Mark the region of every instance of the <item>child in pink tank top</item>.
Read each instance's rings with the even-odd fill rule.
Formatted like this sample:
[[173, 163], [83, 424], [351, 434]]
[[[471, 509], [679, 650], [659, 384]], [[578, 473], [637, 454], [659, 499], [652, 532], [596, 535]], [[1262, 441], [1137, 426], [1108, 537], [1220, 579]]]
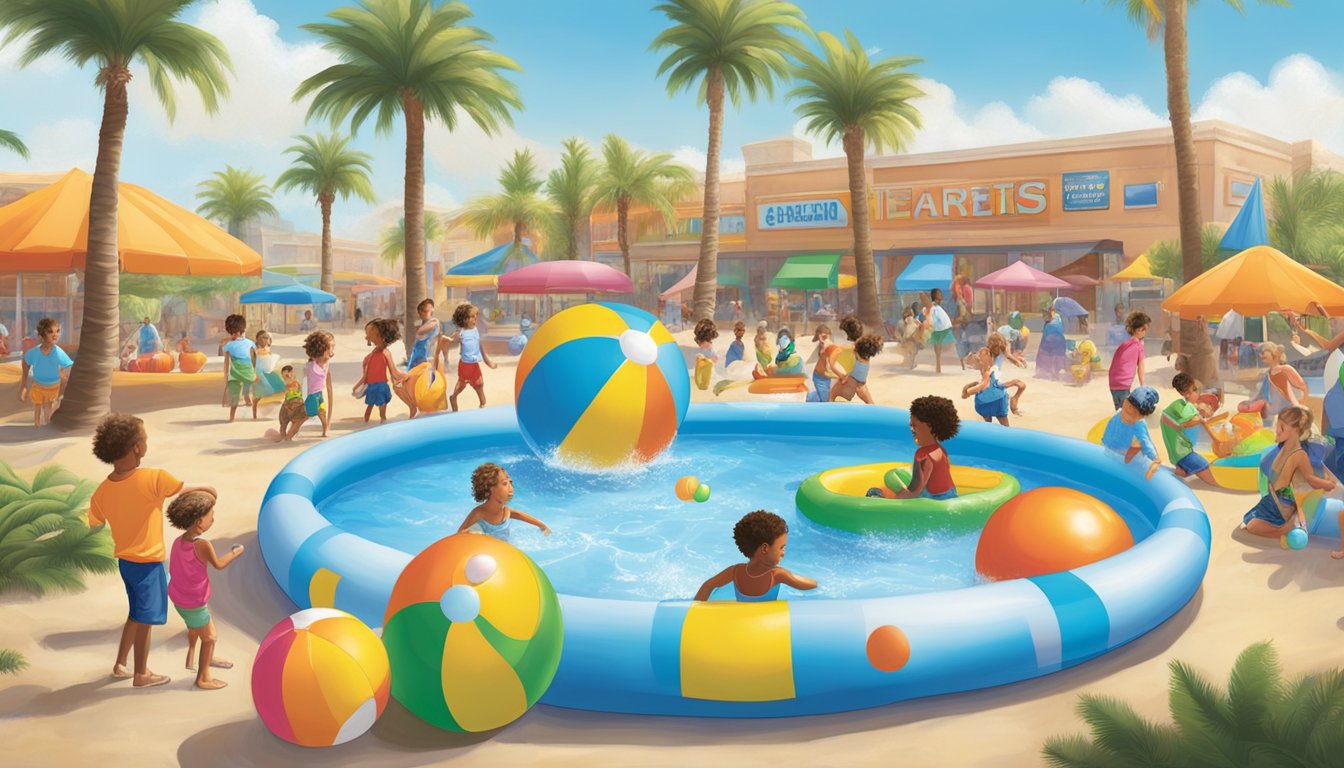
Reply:
[[201, 689], [212, 690], [226, 687], [226, 682], [211, 677], [211, 668], [231, 669], [233, 663], [213, 656], [217, 634], [207, 606], [211, 592], [206, 564], [222, 570], [244, 552], [244, 546], [235, 544], [229, 554], [219, 558], [212, 544], [200, 537], [213, 526], [215, 497], [208, 493], [196, 491], [179, 495], [168, 508], [167, 517], [174, 527], [184, 531], [183, 535], [174, 540], [169, 558], [169, 575], [168, 597], [188, 627], [188, 646], [186, 668], [197, 669], [194, 658], [197, 641], [201, 645], [199, 664], [195, 685]]

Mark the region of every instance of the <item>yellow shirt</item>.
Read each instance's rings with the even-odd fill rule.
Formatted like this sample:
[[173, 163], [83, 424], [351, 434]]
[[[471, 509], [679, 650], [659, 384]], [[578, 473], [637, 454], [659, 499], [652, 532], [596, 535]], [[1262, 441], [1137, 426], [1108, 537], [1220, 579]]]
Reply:
[[119, 480], [105, 479], [91, 496], [88, 518], [91, 527], [106, 522], [110, 525], [116, 557], [127, 561], [147, 563], [162, 562], [166, 559], [163, 532], [163, 501], [181, 491], [184, 484], [163, 469], [138, 468], [128, 476]]

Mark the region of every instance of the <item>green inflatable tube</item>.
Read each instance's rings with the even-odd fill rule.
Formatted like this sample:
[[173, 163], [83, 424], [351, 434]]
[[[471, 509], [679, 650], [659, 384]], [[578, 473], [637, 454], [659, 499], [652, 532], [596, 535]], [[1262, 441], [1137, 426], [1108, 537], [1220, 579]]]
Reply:
[[981, 530], [994, 510], [1021, 491], [1018, 481], [1008, 474], [978, 468], [954, 466], [951, 473], [960, 496], [946, 501], [927, 498], [897, 499], [866, 497], [868, 488], [885, 486], [884, 477], [889, 470], [896, 469], [903, 474], [908, 472], [909, 464], [886, 463], [831, 469], [811, 476], [802, 482], [796, 493], [796, 505], [802, 514], [817, 524], [855, 533], [892, 533], [920, 535], [936, 531], [958, 535]]

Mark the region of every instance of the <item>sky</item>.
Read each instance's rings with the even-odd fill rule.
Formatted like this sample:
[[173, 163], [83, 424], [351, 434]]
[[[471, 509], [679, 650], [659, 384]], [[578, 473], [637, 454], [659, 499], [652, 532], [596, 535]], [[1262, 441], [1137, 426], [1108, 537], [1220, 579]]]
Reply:
[[[1105, 0], [942, 0], [797, 0], [813, 29], [839, 34], [852, 29], [873, 58], [914, 55], [925, 96], [917, 102], [925, 122], [907, 151], [933, 151], [1167, 126], [1162, 47]], [[607, 133], [617, 133], [641, 148], [667, 152], [703, 171], [708, 115], [689, 92], [671, 96], [655, 74], [662, 56], [646, 49], [667, 21], [650, 0], [476, 0], [472, 23], [495, 37], [494, 49], [514, 59], [524, 71], [512, 75], [525, 105], [512, 126], [491, 137], [466, 121], [454, 132], [432, 125], [427, 136], [426, 200], [449, 209], [492, 189], [499, 168], [519, 148], [532, 148], [548, 170], [557, 162], [560, 140], [578, 135], [596, 146]], [[341, 3], [330, 0], [207, 0], [190, 8], [184, 18], [221, 38], [233, 58], [232, 94], [217, 115], [207, 116], [191, 89], [179, 88], [177, 120], [170, 124], [148, 88], [143, 66], [135, 66], [121, 180], [141, 184], [191, 209], [197, 183], [228, 164], [250, 168], [273, 180], [284, 169], [295, 134], [330, 129], [326, 124], [305, 125], [306, 105], [290, 99], [298, 82], [336, 61], [301, 25], [316, 22]], [[1344, 156], [1344, 53], [1334, 32], [1344, 27], [1344, 4], [1335, 0], [1299, 0], [1287, 8], [1246, 1], [1244, 14], [1217, 0], [1205, 0], [1190, 11], [1190, 93], [1196, 119], [1218, 117], [1287, 141], [1313, 139]], [[20, 69], [20, 42], [0, 49], [0, 128], [17, 131], [33, 151], [30, 160], [0, 152], [0, 171], [92, 170], [102, 105], [93, 72], [52, 56]], [[401, 206], [405, 137], [399, 125], [388, 136], [377, 136], [368, 123], [354, 143], [374, 156], [376, 204], [337, 202], [332, 225], [337, 236], [376, 240], [379, 222]], [[803, 133], [783, 85], [769, 98], [727, 109], [722, 166], [726, 173], [742, 169], [741, 145]], [[317, 231], [321, 223], [313, 199], [295, 191], [275, 197], [282, 216], [301, 231]], [[839, 155], [837, 147], [816, 146], [816, 157]]]

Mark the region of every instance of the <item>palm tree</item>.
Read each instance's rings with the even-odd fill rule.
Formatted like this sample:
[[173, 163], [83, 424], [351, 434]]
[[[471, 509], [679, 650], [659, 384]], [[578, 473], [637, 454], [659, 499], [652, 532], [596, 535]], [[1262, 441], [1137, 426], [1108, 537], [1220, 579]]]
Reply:
[[1338, 278], [1344, 277], [1344, 175], [1332, 170], [1317, 170], [1290, 178], [1276, 177], [1266, 188], [1272, 215], [1268, 224], [1271, 245], [1303, 264], [1328, 265]]
[[[511, 110], [522, 109], [515, 85], [504, 78], [502, 70], [522, 71], [514, 61], [485, 47], [493, 39], [480, 29], [459, 24], [473, 14], [464, 3], [452, 2], [436, 6], [429, 0], [363, 0], [356, 6], [340, 8], [327, 15], [334, 23], [303, 25], [303, 29], [327, 40], [325, 47], [337, 54], [342, 61], [303, 81], [293, 96], [297, 100], [315, 93], [308, 115], [328, 118], [335, 126], [350, 117], [352, 134], [375, 112], [377, 133], [390, 133], [397, 115], [403, 115], [406, 130], [404, 256], [406, 296], [405, 324], [414, 328], [421, 287], [425, 286], [424, 137], [426, 118], [437, 119], [452, 131], [464, 114], [488, 134], [494, 134], [502, 125], [511, 123]], [[413, 334], [405, 339], [408, 352], [413, 341]]]
[[673, 160], [668, 153], [648, 153], [633, 148], [622, 138], [613, 134], [606, 137], [602, 145], [603, 167], [596, 184], [595, 204], [616, 212], [618, 221], [618, 241], [626, 274], [631, 277], [630, 246], [630, 216], [632, 208], [646, 208], [661, 218], [669, 229], [675, 228], [676, 220], [673, 204], [693, 193], [695, 188], [693, 173], [688, 167]]
[[17, 476], [7, 463], [0, 461], [0, 592], [23, 591], [40, 596], [53, 589], [72, 591], [84, 589], [83, 573], [108, 573], [116, 568], [111, 539], [105, 525], [91, 530], [87, 521], [88, 503], [95, 485], [58, 466], [50, 465], [40, 468], [29, 483]]
[[800, 56], [795, 78], [801, 82], [788, 95], [801, 100], [795, 111], [806, 120], [806, 130], [828, 141], [840, 139], [847, 157], [859, 312], [860, 320], [871, 329], [884, 327], [877, 296], [876, 274], [872, 251], [864, 148], [870, 145], [880, 153], [885, 147], [899, 152], [921, 123], [921, 114], [911, 102], [924, 94], [915, 84], [916, 75], [907, 69], [921, 60], [911, 57], [889, 57], [873, 62], [852, 32], [846, 31], [844, 43], [828, 32], [818, 35], [822, 56], [807, 51]]
[[153, 91], [171, 121], [176, 114], [173, 80], [189, 83], [198, 92], [208, 113], [216, 113], [220, 96], [227, 96], [226, 73], [231, 69], [226, 49], [216, 37], [176, 19], [194, 0], [124, 0], [92, 3], [87, 0], [6, 0], [0, 4], [0, 23], [6, 45], [22, 37], [27, 43], [19, 62], [23, 67], [50, 53], [59, 53], [80, 67], [92, 62], [98, 70], [94, 82], [103, 92], [104, 101], [90, 202], [82, 327], [79, 349], [61, 405], [51, 422], [64, 429], [93, 427], [111, 408], [111, 374], [117, 363], [118, 341], [119, 262], [117, 226], [119, 168], [129, 109], [127, 88], [135, 61], [143, 64]]
[[264, 176], [249, 169], [239, 169], [227, 164], [225, 171], [215, 171], [211, 178], [198, 184], [197, 199], [202, 200], [196, 211], [206, 217], [223, 223], [230, 235], [236, 238], [242, 238], [244, 228], [248, 222], [264, 215], [278, 216], [278, 212], [271, 201], [272, 190], [265, 182]]
[[[1183, 283], [1183, 250], [1179, 239], [1160, 241], [1154, 244], [1146, 251], [1150, 264], [1150, 270], [1155, 276], [1172, 279], [1178, 284]], [[1201, 272], [1217, 264], [1220, 257], [1219, 247], [1226, 228], [1222, 225], [1214, 223], [1204, 224], [1201, 230]]]
[[[1151, 39], [1161, 30], [1163, 37], [1169, 118], [1172, 128], [1176, 158], [1183, 279], [1189, 282], [1202, 272], [1201, 231], [1198, 192], [1198, 161], [1194, 141], [1188, 90], [1189, 74], [1186, 23], [1188, 5], [1194, 0], [1162, 0], [1163, 8], [1159, 9], [1157, 0], [1106, 0], [1109, 5], [1123, 4], [1130, 19], [1146, 29]], [[1199, 359], [1191, 359], [1190, 375], [1208, 384], [1219, 380], [1218, 367], [1211, 353]], [[1196, 321], [1183, 321], [1181, 325], [1181, 346], [1187, 349], [1198, 349], [1197, 334], [1205, 332]], [[1263, 4], [1288, 5], [1288, 0], [1258, 0]], [[1223, 0], [1240, 12], [1243, 0]]]
[[510, 253], [520, 252], [523, 247], [522, 239], [525, 233], [538, 231], [558, 210], [541, 192], [544, 182], [541, 177], [531, 150], [515, 151], [513, 157], [502, 169], [498, 178], [501, 191], [496, 194], [478, 196], [469, 201], [459, 219], [460, 223], [472, 231], [476, 237], [485, 240], [491, 238], [496, 229], [507, 224], [512, 229], [512, 242]]
[[0, 148], [6, 148], [26, 159], [29, 157], [29, 151], [27, 147], [17, 134], [13, 132], [5, 130], [0, 130]]
[[593, 157], [587, 144], [577, 137], [564, 140], [560, 167], [550, 172], [546, 184], [546, 193], [556, 210], [549, 227], [548, 247], [558, 251], [563, 250], [564, 258], [571, 260], [579, 259], [580, 244], [586, 241], [588, 225], [594, 207], [596, 182], [601, 171], [601, 164]]
[[[380, 256], [386, 264], [394, 264], [404, 257], [406, 240], [405, 231], [405, 219], [401, 217], [396, 225], [387, 227], [382, 234], [380, 241]], [[441, 219], [437, 216], [429, 214], [424, 217], [424, 244], [440, 241], [444, 234], [444, 227]]]
[[353, 196], [371, 204], [375, 198], [370, 178], [372, 157], [366, 153], [348, 148], [349, 138], [332, 134], [319, 134], [315, 136], [303, 135], [296, 138], [300, 143], [285, 150], [296, 155], [293, 165], [281, 173], [276, 182], [276, 190], [300, 189], [316, 196], [322, 219], [321, 264], [320, 289], [329, 292], [333, 290], [333, 273], [331, 235], [331, 214], [333, 202], [338, 194], [344, 201]]
[[794, 32], [810, 33], [800, 9], [785, 0], [667, 0], [654, 9], [663, 12], [674, 25], [659, 33], [649, 50], [671, 49], [659, 67], [657, 75], [667, 74], [669, 96], [696, 86], [699, 101], [709, 106], [709, 128], [701, 227], [701, 243], [693, 301], [695, 319], [713, 318], [716, 303], [718, 240], [720, 212], [720, 166], [725, 92], [734, 106], [740, 106], [744, 95], [753, 102], [760, 90], [772, 97], [775, 78], [786, 79], [790, 68], [789, 57], [801, 55], [805, 48]]
[[1170, 663], [1169, 707], [1174, 725], [1149, 722], [1123, 701], [1104, 696], [1082, 695], [1078, 711], [1091, 730], [1091, 739], [1079, 736], [1050, 738], [1042, 749], [1047, 764], [1061, 768], [1080, 768], [1084, 766], [1179, 766], [1183, 768], [1213, 768], [1225, 766], [1336, 766], [1344, 749], [1344, 673], [1339, 668], [1284, 681], [1273, 646], [1264, 642], [1249, 646], [1236, 660], [1225, 693], [1189, 666], [1177, 660]]

